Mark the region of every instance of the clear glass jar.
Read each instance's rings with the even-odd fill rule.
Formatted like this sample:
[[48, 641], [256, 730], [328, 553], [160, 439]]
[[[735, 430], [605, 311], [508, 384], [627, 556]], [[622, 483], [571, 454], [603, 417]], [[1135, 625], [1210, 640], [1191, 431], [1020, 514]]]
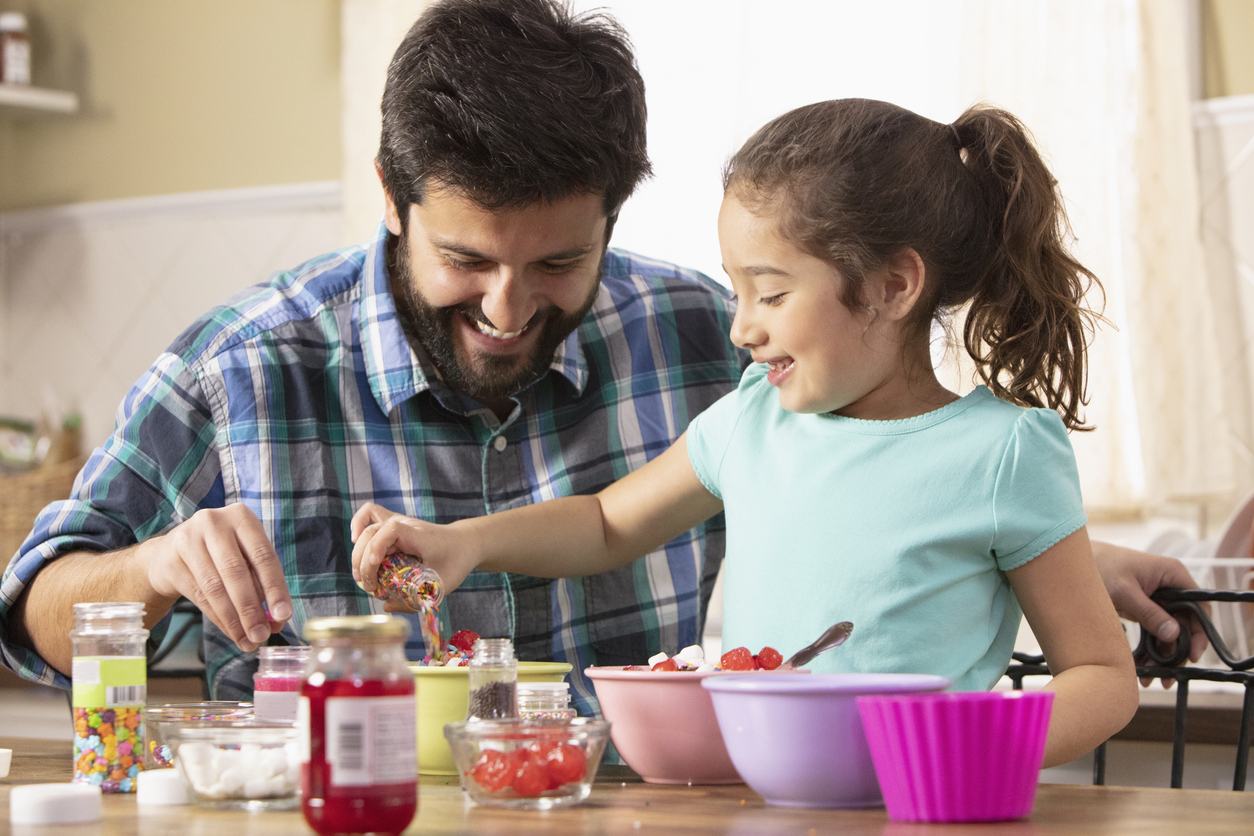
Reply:
[[258, 649], [259, 666], [254, 676], [254, 712], [256, 717], [263, 720], [296, 721], [300, 687], [305, 675], [307, 665], [312, 655], [312, 647], [305, 645], [291, 646], [263, 646]]
[[143, 713], [146, 703], [146, 644], [149, 632], [143, 625], [143, 603], [113, 602], [74, 604], [75, 626], [70, 634], [73, 646], [72, 673], [72, 702], [74, 718], [74, 782], [99, 786], [104, 793], [134, 793], [138, 772], [143, 769], [145, 753]]
[[473, 654], [468, 667], [469, 692], [469, 708], [466, 720], [511, 718], [517, 716], [516, 694], [517, 664], [512, 643], [509, 639], [487, 639], [481, 638], [474, 643]]
[[427, 654], [439, 661], [444, 659], [445, 646], [438, 615], [439, 607], [444, 598], [444, 587], [439, 574], [433, 569], [424, 565], [420, 558], [406, 553], [394, 553], [387, 556], [380, 565], [375, 597], [381, 600], [393, 602], [418, 615], [421, 633]]
[[402, 833], [412, 820], [418, 804], [415, 683], [404, 652], [404, 643], [411, 630], [406, 620], [383, 615], [311, 619], [304, 631], [313, 648], [307, 676], [300, 687], [297, 725], [303, 737], [302, 811], [309, 826], [319, 834], [346, 833]]
[[563, 680], [562, 682], [518, 682], [517, 687], [517, 717], [524, 719], [569, 719], [577, 716], [577, 712], [570, 704], [569, 684]]

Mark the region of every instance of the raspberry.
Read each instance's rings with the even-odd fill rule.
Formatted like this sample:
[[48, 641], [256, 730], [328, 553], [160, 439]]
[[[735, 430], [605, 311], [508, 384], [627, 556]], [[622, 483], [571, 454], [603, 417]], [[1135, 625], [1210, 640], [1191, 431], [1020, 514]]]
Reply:
[[782, 655], [772, 647], [766, 646], [755, 656], [755, 660], [759, 668], [765, 670], [774, 670], [778, 668], [783, 660]]
[[651, 670], [656, 671], [678, 671], [678, 664], [672, 659], [666, 659], [654, 665]]
[[481, 637], [478, 634], [470, 630], [458, 630], [450, 639], [448, 644], [466, 653], [471, 653], [475, 642]]
[[723, 670], [746, 671], [751, 671], [755, 669], [755, 662], [753, 656], [746, 647], [740, 646], [721, 655], [720, 663]]

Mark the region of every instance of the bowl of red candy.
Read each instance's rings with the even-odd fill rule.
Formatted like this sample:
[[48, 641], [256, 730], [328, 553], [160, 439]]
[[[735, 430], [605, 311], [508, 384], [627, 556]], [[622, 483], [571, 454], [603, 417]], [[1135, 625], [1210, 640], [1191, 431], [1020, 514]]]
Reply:
[[447, 724], [444, 731], [457, 766], [462, 788], [477, 805], [538, 810], [579, 803], [588, 797], [607, 742], [610, 724], [602, 720], [575, 717], [566, 719], [527, 719], [517, 718], [461, 721]]
[[710, 694], [700, 686], [706, 678], [754, 671], [776, 676], [810, 673], [805, 669], [778, 671], [783, 656], [771, 647], [762, 648], [756, 655], [743, 646], [730, 650], [716, 662], [706, 661], [701, 647], [693, 645], [670, 658], [663, 653], [651, 658], [648, 666], [590, 667], [584, 671], [593, 684], [605, 719], [612, 724], [610, 735], [621, 758], [647, 782], [667, 784], [729, 784], [743, 783], [724, 746]]

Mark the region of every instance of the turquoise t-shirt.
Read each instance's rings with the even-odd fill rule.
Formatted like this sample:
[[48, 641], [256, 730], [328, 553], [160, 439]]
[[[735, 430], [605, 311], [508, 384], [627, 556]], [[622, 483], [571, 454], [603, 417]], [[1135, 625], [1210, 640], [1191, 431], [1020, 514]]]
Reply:
[[1061, 418], [1051, 410], [1022, 408], [996, 398], [985, 386], [938, 410], [904, 420], [874, 421], [784, 411], [760, 364], [747, 368], [738, 387], [697, 417], [686, 432], [690, 458], [698, 477], [724, 504], [727, 522], [723, 648], [772, 646], [788, 657], [840, 620], [856, 625], [848, 643], [807, 665], [817, 672], [927, 672], [952, 678], [954, 691], [990, 689], [1008, 665], [1022, 614], [1004, 572], [1024, 564], [1086, 524], [1073, 453]]

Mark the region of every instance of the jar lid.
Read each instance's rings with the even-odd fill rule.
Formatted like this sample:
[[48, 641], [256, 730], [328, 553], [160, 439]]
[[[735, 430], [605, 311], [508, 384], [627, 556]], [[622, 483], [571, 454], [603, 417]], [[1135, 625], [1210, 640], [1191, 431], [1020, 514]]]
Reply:
[[304, 629], [305, 637], [310, 640], [344, 638], [352, 639], [397, 638], [405, 639], [410, 635], [411, 629], [408, 621], [388, 615], [371, 615], [369, 616], [348, 616], [315, 618], [308, 621]]
[[0, 14], [0, 32], [24, 32], [27, 27], [27, 23], [25, 15], [20, 12], [5, 12]]
[[517, 691], [520, 693], [549, 693], [558, 694], [566, 692], [569, 688], [569, 684], [565, 681], [555, 682], [527, 682], [521, 681], [517, 683]]

